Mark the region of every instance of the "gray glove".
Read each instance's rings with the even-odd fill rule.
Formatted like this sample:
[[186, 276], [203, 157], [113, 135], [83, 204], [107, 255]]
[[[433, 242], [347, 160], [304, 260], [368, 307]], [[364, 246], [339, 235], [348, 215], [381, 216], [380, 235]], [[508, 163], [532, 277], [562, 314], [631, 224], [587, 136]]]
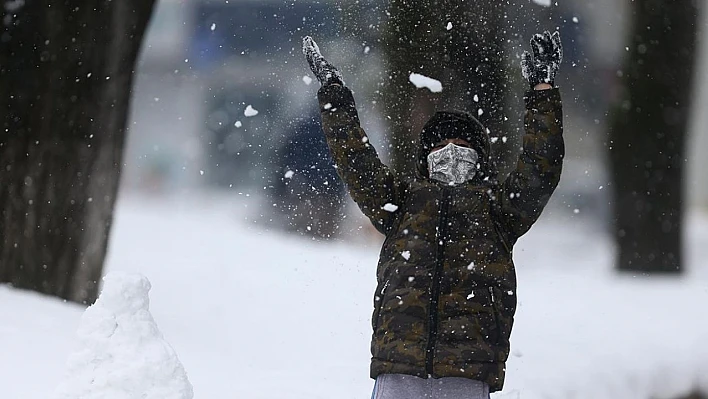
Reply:
[[524, 78], [528, 80], [531, 87], [532, 88], [541, 83], [546, 83], [553, 86], [555, 76], [562, 61], [563, 51], [560, 36], [558, 31], [554, 32], [552, 36], [547, 30], [542, 34], [535, 34], [530, 42], [533, 56], [526, 50], [522, 55], [521, 65]]
[[344, 85], [341, 72], [327, 61], [324, 58], [321, 54], [319, 48], [314, 40], [309, 36], [303, 37], [303, 52], [312, 71], [320, 83], [323, 85], [337, 84]]

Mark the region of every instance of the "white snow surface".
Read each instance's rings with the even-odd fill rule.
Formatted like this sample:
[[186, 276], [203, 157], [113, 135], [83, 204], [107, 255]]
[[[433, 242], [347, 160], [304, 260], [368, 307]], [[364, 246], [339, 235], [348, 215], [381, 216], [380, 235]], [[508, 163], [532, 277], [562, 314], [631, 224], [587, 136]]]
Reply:
[[[357, 234], [335, 244], [319, 243], [270, 231], [243, 219], [257, 208], [256, 198], [223, 199], [204, 197], [168, 201], [122, 195], [118, 206], [106, 272], [140, 272], [152, 281], [150, 310], [165, 337], [179, 355], [194, 386], [194, 398], [310, 399], [370, 397], [373, 381], [368, 378], [370, 322], [380, 241], [372, 242]], [[515, 246], [519, 300], [504, 391], [492, 395], [492, 399], [614, 399], [674, 398], [696, 388], [708, 390], [708, 319], [704, 316], [708, 295], [708, 217], [694, 210], [687, 219], [686, 265], [690, 273], [680, 278], [619, 276], [612, 270], [613, 248], [606, 235], [581, 222], [584, 213], [561, 216], [548, 209], [539, 222]], [[82, 307], [36, 294], [0, 286], [0, 399], [46, 399], [65, 376], [65, 362], [71, 353], [80, 353], [85, 344], [75, 341], [76, 328], [92, 338], [108, 328], [104, 323], [81, 324]], [[139, 300], [109, 310], [124, 315], [140, 313]], [[155, 337], [145, 323], [144, 337]], [[110, 312], [102, 305], [97, 305], [101, 312]]]
[[426, 88], [433, 92], [442, 92], [442, 86], [441, 82], [435, 79], [420, 74], [414, 73], [409, 74], [409, 81], [414, 84], [418, 88]]
[[54, 399], [128, 399], [132, 398], [153, 399], [193, 399], [193, 391], [184, 369], [173, 349], [163, 338], [149, 310], [149, 292], [151, 285], [147, 278], [139, 274], [113, 272], [104, 277], [102, 291], [97, 301], [84, 312], [78, 329], [79, 347], [69, 356], [66, 373], [54, 395]]

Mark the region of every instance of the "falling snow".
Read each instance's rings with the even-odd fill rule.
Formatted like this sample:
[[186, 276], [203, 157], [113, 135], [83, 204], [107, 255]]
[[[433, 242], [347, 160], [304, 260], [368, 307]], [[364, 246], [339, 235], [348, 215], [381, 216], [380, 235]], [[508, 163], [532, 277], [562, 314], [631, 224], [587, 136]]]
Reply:
[[247, 117], [252, 117], [258, 115], [259, 111], [255, 110], [251, 105], [248, 105], [244, 112], [244, 115]]
[[[342, 256], [342, 248], [328, 249], [296, 242], [295, 245], [264, 229], [241, 228], [232, 220], [233, 202], [223, 206], [212, 221], [212, 212], [202, 212], [201, 196], [190, 209], [193, 216], [185, 217], [182, 208], [166, 212], [142, 203], [125, 208], [126, 212], [118, 213], [121, 222], [131, 214], [129, 221], [118, 226], [116, 243], [121, 249], [111, 255], [110, 269], [143, 267], [163, 281], [157, 310], [160, 321], [164, 320], [167, 335], [177, 340], [194, 366], [193, 372], [202, 383], [200, 397], [284, 397], [278, 389], [289, 390], [286, 397], [305, 397], [311, 390], [307, 383], [281, 388], [275, 384], [266, 387], [274, 392], [246, 392], [250, 389], [256, 391], [272, 380], [272, 375], [294, 375], [293, 381], [308, 381], [298, 376], [310, 368], [304, 348], [278, 339], [269, 341], [274, 346], [264, 357], [262, 346], [233, 346], [231, 349], [224, 342], [259, 342], [270, 333], [277, 335], [290, 319], [299, 321], [291, 342], [325, 342], [337, 356], [318, 358], [311, 362], [352, 363], [361, 360], [360, 352], [351, 342], [359, 338], [358, 347], [365, 347], [366, 333], [371, 326], [364, 320], [370, 313], [368, 300], [374, 276], [359, 264], [374, 264], [374, 256], [356, 247]], [[565, 176], [556, 198], [560, 204], [553, 212], [546, 212], [541, 224], [521, 242], [517, 253], [525, 267], [518, 269], [522, 291], [519, 297], [518, 327], [514, 327], [515, 341], [505, 391], [492, 398], [528, 397], [529, 399], [573, 396], [580, 399], [610, 396], [636, 399], [637, 397], [682, 397], [681, 389], [692, 384], [708, 392], [708, 369], [705, 368], [708, 351], [703, 344], [708, 325], [696, 315], [707, 294], [701, 282], [689, 278], [678, 284], [658, 280], [649, 286], [639, 279], [617, 279], [606, 273], [614, 249], [606, 246], [607, 237], [591, 234], [576, 227], [584, 220], [608, 222], [598, 205], [606, 202], [601, 195], [609, 194], [610, 180], [580, 180], [594, 174], [586, 170], [584, 178], [573, 175], [572, 169]], [[144, 162], [133, 168], [140, 169], [140, 181], [149, 181], [149, 189], [157, 191], [156, 187], [179, 187], [178, 175], [189, 184], [196, 180], [201, 186], [237, 187], [239, 199], [251, 196], [261, 199], [267, 195], [273, 181], [293, 186], [307, 173], [292, 164], [279, 164], [276, 168], [273, 159], [283, 154], [274, 144], [290, 140], [301, 131], [286, 131], [298, 117], [316, 120], [312, 128], [321, 137], [315, 87], [299, 51], [291, 51], [292, 42], [279, 42], [268, 51], [258, 49], [260, 40], [267, 42], [287, 16], [275, 11], [265, 14], [277, 21], [272, 26], [260, 25], [256, 31], [258, 38], [250, 41], [241, 38], [229, 19], [215, 12], [203, 12], [197, 29], [170, 38], [185, 43], [168, 43], [178, 51], [170, 54], [169, 70], [159, 72], [189, 79], [177, 79], [197, 83], [199, 94], [189, 101], [175, 101], [175, 93], [190, 92], [179, 87], [169, 87], [170, 90], [138, 87], [136, 96], [144, 95], [136, 104], [150, 104], [149, 110], [163, 110], [176, 104], [174, 113], [149, 117], [161, 122], [174, 119], [180, 122], [161, 129], [149, 126], [145, 118], [130, 122], [141, 156], [127, 156]], [[516, 54], [528, 48], [528, 37], [523, 36], [545, 28], [545, 25], [561, 30], [564, 44], [568, 44], [568, 66], [580, 66], [561, 70], [564, 98], [571, 97], [569, 115], [598, 126], [581, 133], [567, 132], [572, 144], [581, 145], [575, 153], [584, 153], [588, 142], [602, 136], [603, 114], [580, 102], [591, 93], [584, 93], [582, 83], [597, 81], [598, 72], [623, 77], [614, 51], [646, 53], [649, 43], [617, 47], [616, 30], [626, 24], [609, 3], [588, 14], [581, 2], [558, 2], [557, 0], [532, 0], [521, 7], [522, 21], [512, 19], [511, 13], [504, 27], [510, 56], [506, 65], [520, 79]], [[177, 381], [183, 383], [183, 397], [191, 397], [191, 388], [175, 356], [156, 328], [147, 304], [148, 281], [140, 278], [121, 278], [138, 288], [116, 290], [107, 284], [108, 291], [130, 292], [131, 295], [115, 296], [136, 313], [125, 312], [121, 321], [142, 321], [135, 315], [139, 312], [148, 326], [130, 337], [123, 331], [108, 331], [118, 324], [120, 301], [111, 300], [110, 295], [88, 308], [79, 328], [80, 352], [70, 356], [69, 375], [63, 383], [65, 385], [99, 372], [98, 378], [112, 383], [117, 377], [131, 380], [123, 385], [141, 388], [152, 383], [166, 382], [161, 373], [176, 369]], [[363, 126], [370, 123], [377, 128], [378, 119], [397, 118], [381, 100], [388, 74], [379, 71], [387, 53], [380, 47], [383, 41], [371, 36], [349, 37], [327, 33], [327, 28], [337, 25], [323, 10], [313, 10], [305, 18], [296, 13], [298, 28], [290, 32], [292, 38], [311, 34], [321, 41], [323, 54], [342, 70], [359, 104], [366, 104], [368, 113], [361, 124], [372, 136], [361, 135], [362, 148], [389, 142], [383, 123], [380, 130]], [[30, 350], [19, 350], [12, 360], [19, 367], [7, 367], [5, 381], [0, 375], [0, 397], [21, 397], [31, 399], [47, 395], [7, 396], [6, 389], [13, 390], [13, 379], [23, 369], [49, 369], [57, 353], [68, 354], [70, 340], [55, 333], [54, 326], [74, 332], [75, 326], [68, 321], [71, 317], [56, 318], [54, 311], [81, 312], [65, 303], [55, 303], [52, 299], [25, 297], [26, 294], [0, 285], [0, 298], [22, 298], [5, 313], [18, 312], [17, 322], [0, 322], [13, 328], [0, 328], [0, 337]], [[331, 373], [321, 379], [347, 395], [361, 397], [371, 387], [345, 373]], [[220, 311], [203, 312], [216, 304], [240, 303], [244, 301], [262, 304], [262, 308], [241, 310], [247, 317], [227, 318]], [[162, 355], [171, 362], [137, 363], [109, 372], [106, 366], [123, 356]], [[490, 103], [489, 91], [475, 93], [469, 112], [492, 119], [496, 110]], [[230, 254], [234, 247], [243, 257], [244, 274], [220, 270], [226, 247]], [[417, 88], [436, 93], [443, 91], [442, 81], [413, 72], [408, 79]], [[22, 323], [36, 322], [35, 312], [21, 312], [27, 302], [55, 306], [39, 324], [30, 328], [15, 327]], [[464, 34], [469, 22], [454, 24], [444, 18], [432, 20], [432, 30], [447, 31], [446, 37]], [[708, 240], [708, 232], [691, 242], [697, 272], [707, 256], [701, 244]], [[539, 7], [555, 7], [549, 23], [544, 20], [541, 29], [530, 16]], [[338, 315], [352, 319], [340, 324], [321, 317], [321, 298], [329, 298], [325, 305]], [[35, 390], [36, 381], [54, 381], [48, 371], [36, 376], [27, 371], [27, 380], [16, 385]], [[509, 129], [510, 140], [496, 131], [491, 143], [518, 143], [524, 130]], [[228, 378], [230, 372], [254, 381], [255, 388], [247, 385], [233, 389]], [[23, 11], [26, 0], [4, 0], [4, 9], [11, 14]], [[342, 296], [339, 288], [327, 283], [344, 276], [353, 293]], [[144, 47], [149, 56], [156, 57], [145, 65], [161, 65], [153, 49], [162, 48], [149, 39]], [[272, 363], [273, 353], [285, 359], [298, 359], [302, 367], [288, 369], [288, 362]], [[96, 70], [96, 78], [84, 69], [77, 79], [116, 80]], [[368, 219], [352, 220], [348, 212], [346, 221], [367, 234]], [[258, 320], [258, 330], [244, 329], [239, 325], [239, 319]], [[371, 33], [384, 34], [383, 25], [368, 22], [363, 27]], [[231, 69], [238, 78], [226, 84], [220, 73], [211, 72]], [[168, 131], [168, 146], [164, 141], [152, 143], [154, 132]], [[192, 276], [196, 266], [214, 273], [205, 273], [205, 279], [182, 278]], [[622, 391], [627, 380], [637, 384], [634, 397]], [[559, 372], [540, 376], [550, 365], [566, 364]], [[573, 264], [572, 271], [547, 277], [562, 265]], [[5, 27], [22, 21], [21, 16], [6, 15]], [[93, 389], [94, 381], [86, 379], [72, 388]], [[413, 65], [410, 70], [434, 74], [435, 68]], [[185, 302], [182, 288], [202, 293]], [[483, 272], [484, 265], [468, 264], [466, 273]], [[387, 212], [397, 212], [399, 205], [387, 203], [380, 208]], [[149, 80], [150, 72], [135, 71], [144, 75], [138, 82], [149, 81], [152, 84], [162, 79]], [[123, 347], [115, 344], [118, 339], [140, 339]], [[313, 158], [322, 158], [328, 148], [312, 150]], [[306, 210], [312, 214], [324, 214], [319, 204]], [[408, 262], [411, 259], [411, 251], [395, 249]], [[310, 266], [331, 265], [333, 259], [346, 267], [328, 268]], [[383, 148], [383, 153], [395, 156], [395, 145]], [[384, 18], [383, 7], [366, 11]], [[221, 365], [213, 354], [231, 355]], [[597, 364], [609, 365], [608, 373], [597, 372]], [[682, 340], [672, 340], [680, 324]], [[38, 352], [49, 361], [33, 362]], [[708, 231], [708, 221], [701, 221], [701, 231]], [[511, 117], [523, 108], [505, 110]], [[660, 309], [647, 316], [641, 309]], [[210, 326], [208, 339], [204, 339], [204, 326]], [[324, 179], [324, 185], [330, 185], [337, 177]], [[232, 360], [253, 359], [247, 365]], [[517, 200], [522, 193], [512, 193], [508, 197]], [[155, 241], [148, 238], [168, 236], [169, 239]], [[65, 396], [90, 399], [71, 392]], [[27, 340], [6, 339], [14, 334]], [[603, 59], [592, 59], [594, 53], [603, 54]], [[411, 230], [410, 243], [419, 237]], [[464, 99], [480, 88], [470, 88]], [[240, 215], [237, 218], [250, 221], [251, 216]], [[248, 204], [255, 215], [256, 202]], [[228, 177], [217, 183], [219, 173]], [[15, 345], [0, 352], [11, 353]], [[329, 103], [323, 109], [336, 111]], [[158, 373], [158, 378], [150, 378], [150, 372]], [[134, 373], [148, 368], [143, 376]], [[415, 96], [425, 95], [425, 91], [416, 91]], [[319, 171], [319, 164], [307, 170]], [[174, 69], [175, 59], [182, 68]], [[429, 57], [438, 53], [430, 48]], [[498, 292], [515, 295], [511, 290]], [[605, 45], [593, 36], [601, 36]], [[594, 267], [604, 272], [590, 272]], [[201, 237], [195, 246], [194, 236]], [[278, 269], [262, 265], [279, 265]], [[447, 95], [452, 86], [444, 87]], [[135, 163], [126, 162], [127, 169]], [[269, 287], [259, 287], [265, 281]]]
[[395, 212], [398, 208], [398, 206], [390, 203], [386, 203], [382, 208], [384, 210], [388, 212]]
[[442, 92], [442, 86], [441, 82], [435, 79], [419, 74], [415, 73], [411, 73], [409, 77], [410, 82], [414, 84], [418, 88], [426, 88], [433, 92]]

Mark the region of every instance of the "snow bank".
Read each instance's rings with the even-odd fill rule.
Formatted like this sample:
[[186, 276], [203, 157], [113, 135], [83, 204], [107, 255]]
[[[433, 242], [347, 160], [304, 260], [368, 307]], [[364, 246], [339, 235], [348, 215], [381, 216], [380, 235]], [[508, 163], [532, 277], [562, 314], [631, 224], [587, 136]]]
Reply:
[[419, 74], [411, 73], [409, 77], [410, 82], [414, 84], [418, 88], [428, 88], [432, 92], [442, 92], [442, 86], [441, 82], [435, 79]]
[[193, 391], [184, 369], [172, 347], [164, 340], [149, 310], [149, 300], [148, 293], [151, 287], [149, 281], [143, 275], [114, 272], [104, 277], [104, 287], [97, 302], [85, 311], [78, 331], [79, 349], [68, 358], [66, 379], [58, 386], [54, 398], [59, 399], [192, 399]]

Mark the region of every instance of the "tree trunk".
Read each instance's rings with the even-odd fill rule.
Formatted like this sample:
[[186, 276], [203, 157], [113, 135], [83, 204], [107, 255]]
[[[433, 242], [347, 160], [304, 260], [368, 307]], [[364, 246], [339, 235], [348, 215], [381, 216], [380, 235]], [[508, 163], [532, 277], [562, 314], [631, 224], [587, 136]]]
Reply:
[[91, 303], [96, 299], [105, 256], [120, 174], [121, 161], [134, 68], [142, 39], [153, 8], [154, 0], [128, 1], [103, 0], [90, 3], [66, 0], [43, 1], [27, 0], [26, 3], [4, 1], [2, 43], [0, 54], [0, 119], [3, 128], [0, 137], [0, 280], [15, 287], [29, 289], [81, 303]]
[[628, 59], [622, 73], [621, 83], [624, 92], [613, 110], [609, 132], [611, 169], [614, 206], [615, 238], [619, 253], [616, 266], [620, 270], [629, 271], [677, 273], [681, 271], [682, 251], [682, 232], [683, 178], [686, 134], [688, 126], [696, 35], [697, 9], [694, 1], [647, 0], [631, 2], [632, 28], [628, 48]]
[[[418, 135], [423, 125], [436, 110], [457, 109], [469, 112], [479, 119], [491, 132], [491, 136], [503, 136], [504, 98], [505, 85], [502, 52], [505, 37], [501, 25], [505, 7], [502, 1], [478, 1], [471, 3], [458, 0], [413, 2], [408, 0], [391, 0], [389, 8], [390, 16], [383, 42], [388, 65], [388, 75], [383, 92], [385, 107], [385, 115], [390, 122], [391, 140], [393, 147], [393, 167], [402, 173], [413, 172], [417, 151]], [[443, 93], [431, 93], [424, 89], [417, 89], [409, 80], [410, 73], [418, 73], [442, 81]]]

